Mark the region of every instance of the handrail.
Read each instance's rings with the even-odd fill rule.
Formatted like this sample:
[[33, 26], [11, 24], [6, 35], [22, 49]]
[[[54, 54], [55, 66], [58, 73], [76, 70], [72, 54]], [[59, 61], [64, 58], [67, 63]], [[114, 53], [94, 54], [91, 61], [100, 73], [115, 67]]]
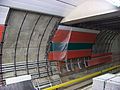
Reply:
[[118, 66], [114, 66], [100, 71], [87, 75], [83, 77], [72, 80], [69, 81], [61, 84], [50, 87], [43, 89], [44, 90], [54, 90], [68, 86], [72, 85], [73, 84], [87, 80], [99, 75], [106, 73], [109, 71], [119, 68], [120, 68], [120, 65], [116, 65]]

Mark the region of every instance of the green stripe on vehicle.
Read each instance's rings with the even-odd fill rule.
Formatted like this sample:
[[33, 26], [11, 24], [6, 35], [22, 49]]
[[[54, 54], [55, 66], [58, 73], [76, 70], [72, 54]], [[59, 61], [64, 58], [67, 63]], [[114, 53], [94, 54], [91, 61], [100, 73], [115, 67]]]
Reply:
[[94, 44], [90, 43], [51, 43], [50, 51], [59, 51], [72, 50], [79, 50], [88, 49], [92, 49], [92, 45]]

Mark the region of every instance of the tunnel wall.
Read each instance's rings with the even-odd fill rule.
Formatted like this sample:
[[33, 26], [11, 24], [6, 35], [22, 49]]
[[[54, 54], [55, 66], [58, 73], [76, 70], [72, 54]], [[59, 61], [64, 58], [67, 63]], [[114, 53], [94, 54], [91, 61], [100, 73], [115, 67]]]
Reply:
[[[48, 48], [49, 40], [54, 33], [61, 19], [61, 17], [54, 16], [45, 14], [31, 12], [27, 11], [23, 11], [14, 9], [10, 9], [6, 24], [7, 25], [3, 36], [3, 40], [2, 55], [3, 73], [3, 78], [5, 79], [11, 77], [23, 75], [30, 74], [32, 75], [32, 79], [42, 78], [50, 76], [56, 73], [57, 72], [48, 67], [49, 63], [46, 59], [47, 52]], [[46, 80], [41, 80], [44, 81]]]
[[[118, 37], [119, 33], [117, 32], [112, 31], [108, 30], [102, 30], [97, 36], [95, 45], [94, 45], [93, 49], [93, 53], [102, 53], [113, 52], [111, 51], [114, 47], [113, 46], [113, 43], [115, 43], [115, 39]], [[116, 48], [117, 48], [117, 47], [116, 46]]]
[[119, 53], [120, 51], [120, 36], [119, 35], [115, 38], [114, 42], [111, 47], [111, 52], [114, 52], [112, 53], [117, 52]]
[[0, 85], [3, 85], [4, 84], [3, 79], [2, 66], [2, 53], [3, 39], [3, 35], [5, 28], [5, 24], [7, 16], [9, 11], [9, 7], [6, 7], [0, 6]]
[[104, 53], [108, 53], [111, 52], [112, 54], [112, 62], [110, 63], [108, 63], [108, 65], [112, 65], [112, 66], [120, 64], [120, 46], [119, 48], [120, 42], [119, 43], [120, 39], [120, 35], [119, 32], [107, 30], [101, 30], [101, 31], [97, 36], [95, 45], [93, 47], [93, 53], [95, 54], [99, 53], [98, 54]]

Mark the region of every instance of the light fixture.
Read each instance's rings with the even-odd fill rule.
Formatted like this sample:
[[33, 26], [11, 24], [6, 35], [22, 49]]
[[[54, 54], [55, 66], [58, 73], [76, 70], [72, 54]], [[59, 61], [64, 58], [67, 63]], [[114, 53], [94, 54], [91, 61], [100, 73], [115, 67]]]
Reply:
[[118, 7], [120, 7], [120, 0], [105, 0], [107, 1], [114, 5]]

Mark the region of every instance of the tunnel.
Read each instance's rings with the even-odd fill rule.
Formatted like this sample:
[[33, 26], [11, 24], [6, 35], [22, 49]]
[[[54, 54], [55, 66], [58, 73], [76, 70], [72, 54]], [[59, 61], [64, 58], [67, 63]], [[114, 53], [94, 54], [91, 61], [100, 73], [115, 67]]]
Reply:
[[[119, 28], [120, 30], [119, 19], [120, 19], [119, 15], [119, 11], [111, 12], [105, 14], [87, 17], [81, 19], [71, 20], [66, 21], [68, 18], [64, 16], [62, 11], [64, 8], [62, 7], [56, 10], [55, 12], [53, 8], [48, 8], [47, 5], [51, 7], [51, 6], [40, 1], [42, 3], [41, 6], [43, 8], [39, 8], [39, 2], [36, 0], [25, 0], [27, 1], [21, 0], [1, 0], [0, 3], [0, 62], [0, 90], [26, 90], [27, 86], [32, 86], [27, 89], [34, 90], [30, 88], [34, 88], [36, 90], [82, 90], [81, 87], [92, 84], [92, 78], [96, 76], [90, 74], [95, 73], [97, 77], [99, 75], [95, 72], [99, 72], [100, 75], [108, 72], [113, 73], [118, 73], [120, 70], [120, 33]], [[26, 75], [30, 76], [30, 81], [20, 85], [14, 84], [6, 85], [8, 84], [7, 80], [11, 78], [20, 77]], [[65, 6], [71, 9], [78, 7], [73, 4], [67, 3], [62, 0], [52, 0], [50, 3], [57, 1], [60, 3], [68, 4]], [[88, 75], [92, 76], [85, 77], [87, 78], [81, 82], [73, 83], [82, 79], [77, 79]], [[35, 1], [37, 3], [31, 3]], [[46, 6], [44, 8], [44, 3]], [[20, 87], [21, 89], [16, 88]], [[98, 2], [98, 0], [94, 0]], [[51, 9], [49, 10], [46, 9]]]

